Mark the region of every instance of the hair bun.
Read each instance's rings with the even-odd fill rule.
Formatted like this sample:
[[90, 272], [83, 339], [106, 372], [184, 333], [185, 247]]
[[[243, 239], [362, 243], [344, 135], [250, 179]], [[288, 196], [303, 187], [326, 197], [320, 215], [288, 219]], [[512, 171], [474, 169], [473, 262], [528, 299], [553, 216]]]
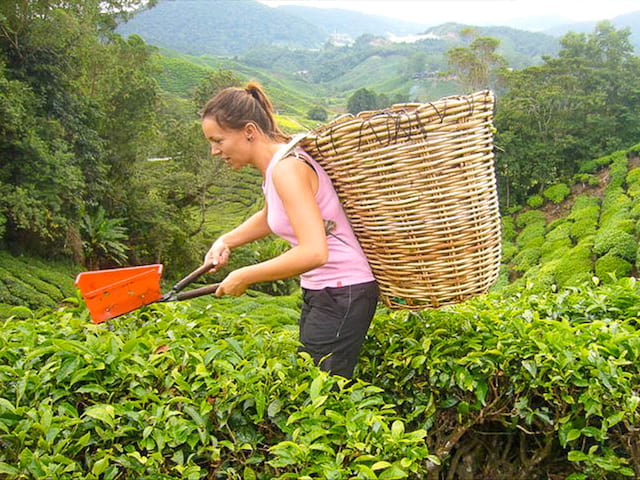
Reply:
[[259, 101], [261, 96], [261, 89], [259, 85], [253, 82], [251, 82], [246, 85], [245, 91], [257, 100]]

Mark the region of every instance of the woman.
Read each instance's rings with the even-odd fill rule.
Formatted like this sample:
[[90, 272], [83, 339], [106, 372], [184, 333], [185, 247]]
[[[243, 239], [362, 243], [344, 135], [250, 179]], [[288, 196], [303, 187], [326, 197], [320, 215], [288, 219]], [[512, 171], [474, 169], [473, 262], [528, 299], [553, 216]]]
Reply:
[[216, 295], [241, 295], [252, 283], [270, 281], [300, 275], [303, 294], [303, 305], [299, 322], [301, 350], [308, 352], [320, 368], [337, 375], [351, 378], [366, 332], [376, 309], [378, 289], [366, 258], [350, 226], [329, 178], [320, 165], [299, 148], [289, 152], [286, 142], [290, 139], [277, 127], [271, 103], [258, 83], [249, 83], [246, 88], [227, 88], [210, 100], [201, 113], [202, 129], [211, 146], [211, 155], [218, 155], [234, 170], [250, 165], [262, 173], [265, 207], [236, 228], [216, 239], [204, 259], [218, 268], [227, 263], [231, 249], [274, 233], [289, 241], [291, 249], [273, 259], [257, 264], [240, 268], [228, 274], [216, 291]]

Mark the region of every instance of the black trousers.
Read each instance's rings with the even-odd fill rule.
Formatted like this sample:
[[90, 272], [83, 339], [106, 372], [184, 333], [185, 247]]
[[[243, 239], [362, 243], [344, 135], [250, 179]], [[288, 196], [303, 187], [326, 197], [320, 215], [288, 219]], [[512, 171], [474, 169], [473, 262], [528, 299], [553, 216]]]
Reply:
[[348, 378], [352, 376], [365, 336], [375, 312], [379, 294], [377, 283], [373, 281], [349, 286], [316, 290], [303, 289], [303, 303], [299, 325], [301, 346], [300, 350], [309, 353], [322, 370]]

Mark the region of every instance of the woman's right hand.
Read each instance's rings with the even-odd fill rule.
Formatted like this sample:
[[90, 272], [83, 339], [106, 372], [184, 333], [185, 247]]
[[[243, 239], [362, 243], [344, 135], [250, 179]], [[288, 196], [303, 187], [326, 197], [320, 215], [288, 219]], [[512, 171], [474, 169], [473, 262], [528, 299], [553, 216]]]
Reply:
[[225, 265], [226, 265], [229, 259], [231, 250], [226, 244], [223, 239], [223, 237], [220, 237], [214, 242], [209, 250], [205, 256], [204, 263], [213, 264], [214, 268], [211, 270], [216, 270]]

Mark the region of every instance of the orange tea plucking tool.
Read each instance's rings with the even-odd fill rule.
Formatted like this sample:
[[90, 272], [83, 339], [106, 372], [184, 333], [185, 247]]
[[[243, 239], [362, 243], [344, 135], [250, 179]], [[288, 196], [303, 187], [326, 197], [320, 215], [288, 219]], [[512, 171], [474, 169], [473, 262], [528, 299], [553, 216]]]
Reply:
[[74, 282], [81, 292], [91, 316], [93, 323], [100, 323], [152, 303], [159, 302], [184, 300], [214, 293], [220, 284], [214, 284], [184, 292], [180, 292], [184, 287], [215, 267], [210, 264], [203, 265], [176, 283], [167, 294], [162, 295], [160, 284], [163, 268], [162, 263], [144, 266], [120, 268], [85, 272], [79, 273]]

